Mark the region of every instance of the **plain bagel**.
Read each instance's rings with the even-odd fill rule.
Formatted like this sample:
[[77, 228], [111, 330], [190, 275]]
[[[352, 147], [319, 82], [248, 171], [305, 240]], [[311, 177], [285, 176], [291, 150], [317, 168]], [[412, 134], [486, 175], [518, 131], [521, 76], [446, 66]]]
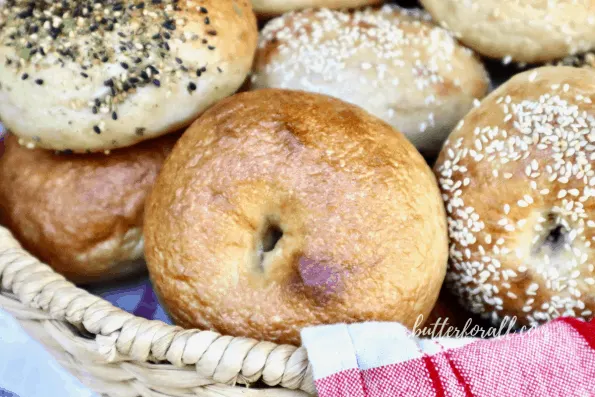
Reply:
[[257, 40], [256, 21], [248, 0], [160, 1], [127, 0], [123, 1], [70, 0], [64, 1], [45, 1], [11, 0], [0, 11], [0, 117], [8, 129], [20, 138], [24, 145], [56, 150], [70, 150], [75, 152], [100, 151], [127, 146], [174, 131], [192, 122], [205, 109], [238, 89], [250, 71]]
[[147, 203], [144, 232], [146, 241], [145, 253], [150, 274], [156, 290], [176, 323], [186, 327], [213, 329], [226, 334], [286, 343], [298, 344], [300, 328], [313, 324], [378, 320], [398, 321], [412, 328], [419, 314], [427, 317], [437, 298], [446, 269], [447, 245], [444, 211], [434, 177], [424, 160], [406, 139], [386, 124], [357, 107], [330, 97], [302, 92], [279, 90], [261, 90], [235, 95], [212, 107], [185, 132], [166, 162]]
[[142, 228], [145, 199], [155, 180], [165, 158], [173, 146], [178, 136], [171, 135], [142, 143], [132, 147], [114, 151], [108, 156], [101, 154], [78, 155], [66, 153], [58, 154], [41, 149], [31, 150], [19, 145], [16, 137], [10, 135], [5, 138], [4, 152], [0, 158], [0, 221], [11, 230], [26, 249], [72, 281], [83, 283], [114, 279], [144, 269], [143, 256]]
[[309, 91], [330, 95], [359, 106], [385, 121], [406, 135], [424, 155], [435, 157], [454, 126], [470, 109], [475, 101], [486, 95], [489, 87], [488, 75], [481, 63], [470, 50], [458, 44], [448, 31], [433, 24], [428, 14], [420, 10], [386, 5], [379, 9], [370, 8], [358, 11], [309, 10], [287, 14], [269, 22], [262, 32], [252, 77], [252, 89], [279, 88]]
[[318, 8], [354, 8], [369, 5], [382, 3], [385, 0], [252, 0], [253, 9], [259, 17], [269, 17], [279, 15], [291, 11], [315, 7]]
[[491, 94], [466, 116], [449, 138], [435, 166], [447, 210], [450, 241], [450, 268], [446, 282], [461, 297], [468, 308], [498, 321], [505, 316], [516, 316], [520, 324], [533, 325], [561, 316], [592, 317], [595, 306], [595, 255], [592, 245], [595, 241], [595, 112], [595, 74], [592, 70], [567, 67], [545, 67], [518, 74]]
[[421, 0], [422, 4], [442, 26], [452, 31], [466, 45], [485, 56], [502, 59], [506, 62], [514, 61], [528, 63], [549, 61], [595, 48], [595, 0], [542, 0], [538, 1], [500, 0]]

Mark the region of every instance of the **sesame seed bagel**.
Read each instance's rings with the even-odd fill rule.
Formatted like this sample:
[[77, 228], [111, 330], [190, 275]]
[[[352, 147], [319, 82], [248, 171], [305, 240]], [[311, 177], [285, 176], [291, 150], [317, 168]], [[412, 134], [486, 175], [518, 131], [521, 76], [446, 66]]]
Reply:
[[60, 154], [40, 149], [30, 150], [19, 145], [16, 137], [10, 135], [5, 138], [5, 150], [0, 159], [0, 222], [11, 230], [26, 249], [72, 281], [79, 283], [88, 283], [111, 279], [135, 273], [146, 267], [141, 260], [143, 253], [142, 229], [145, 198], [153, 184], [165, 158], [175, 143], [178, 134], [171, 135], [142, 143], [132, 147], [114, 151], [111, 155], [97, 154], [80, 155], [72, 154]]
[[252, 0], [253, 9], [259, 17], [269, 17], [279, 15], [291, 11], [315, 7], [320, 8], [353, 8], [382, 3], [385, 0]]
[[261, 35], [252, 78], [252, 88], [284, 88], [317, 92], [336, 97], [359, 106], [385, 121], [406, 135], [423, 154], [430, 156], [437, 155], [444, 141], [454, 126], [472, 107], [474, 99], [483, 97], [487, 92], [489, 83], [486, 71], [470, 50], [463, 47], [444, 29], [434, 25], [427, 14], [419, 10], [409, 10], [387, 5], [379, 9], [367, 9], [351, 13], [323, 9], [290, 13], [268, 23]]
[[531, 1], [517, 0], [420, 0], [423, 5], [441, 25], [451, 30], [463, 43], [485, 56], [527, 63], [549, 61], [595, 48], [595, 0], [535, 0]]
[[8, 129], [20, 138], [21, 144], [60, 151], [93, 152], [129, 146], [138, 142], [172, 132], [190, 123], [209, 106], [236, 91], [243, 82], [251, 67], [257, 39], [256, 21], [248, 0], [123, 0], [83, 0], [51, 1], [7, 0], [0, 11], [0, 99], [0, 117]]
[[411, 327], [420, 313], [427, 317], [437, 298], [446, 270], [447, 240], [444, 210], [433, 174], [415, 148], [399, 133], [386, 124], [357, 107], [326, 96], [295, 91], [259, 90], [240, 94], [222, 101], [209, 110], [187, 130], [166, 162], [147, 203], [144, 232], [146, 241], [145, 253], [153, 284], [175, 322], [183, 326], [217, 330], [225, 334], [250, 337], [283, 343], [299, 344], [299, 330], [307, 325], [372, 320], [394, 320]]
[[595, 253], [591, 245], [595, 240], [595, 117], [595, 74], [592, 70], [567, 67], [545, 67], [518, 74], [491, 94], [466, 116], [448, 139], [435, 166], [447, 211], [450, 240], [450, 268], [447, 278], [448, 284], [474, 312], [488, 314], [496, 322], [506, 316], [516, 316], [519, 324], [534, 325], [561, 315], [591, 318], [595, 305]]

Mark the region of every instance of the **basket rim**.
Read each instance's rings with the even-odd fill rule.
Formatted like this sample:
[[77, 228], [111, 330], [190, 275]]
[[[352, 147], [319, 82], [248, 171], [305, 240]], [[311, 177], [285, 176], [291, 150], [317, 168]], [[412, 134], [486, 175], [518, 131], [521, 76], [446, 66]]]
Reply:
[[[94, 357], [100, 357], [103, 363], [108, 364], [125, 361], [131, 361], [157, 365], [164, 363], [187, 369], [189, 365], [194, 366], [200, 377], [217, 383], [229, 385], [254, 383], [260, 380], [269, 386], [279, 386], [312, 394], [316, 394], [311, 368], [305, 348], [255, 340], [250, 338], [226, 336], [216, 332], [193, 329], [186, 329], [160, 321], [141, 318], [116, 307], [102, 298], [76, 286], [25, 250], [6, 227], [0, 225], [0, 295], [15, 299], [27, 310], [35, 309], [43, 312], [51, 319], [65, 322], [81, 332], [78, 337], [87, 341], [92, 340], [93, 351], [89, 352]], [[93, 338], [82, 335], [83, 331], [89, 333]]]

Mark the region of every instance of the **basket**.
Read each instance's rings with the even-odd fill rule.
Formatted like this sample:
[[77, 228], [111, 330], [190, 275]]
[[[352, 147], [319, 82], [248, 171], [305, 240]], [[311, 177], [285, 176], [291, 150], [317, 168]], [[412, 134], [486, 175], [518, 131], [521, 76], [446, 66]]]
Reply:
[[189, 397], [193, 396], [208, 397], [304, 397], [316, 394], [310, 365], [304, 348], [223, 335], [211, 331], [190, 330], [140, 318], [115, 307], [106, 301], [79, 288], [25, 251], [7, 229], [0, 226], [0, 307], [13, 315], [27, 332], [45, 346], [61, 365], [99, 395], [113, 397]]

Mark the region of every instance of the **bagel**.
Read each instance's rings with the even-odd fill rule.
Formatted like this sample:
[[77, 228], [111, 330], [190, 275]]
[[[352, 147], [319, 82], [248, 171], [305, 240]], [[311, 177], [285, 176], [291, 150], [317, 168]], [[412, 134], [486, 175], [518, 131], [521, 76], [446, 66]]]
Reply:
[[145, 199], [166, 156], [170, 151], [177, 137], [174, 133], [164, 137], [112, 152], [109, 156], [102, 154], [77, 155], [65, 153], [59, 154], [40, 149], [30, 150], [19, 145], [15, 136], [9, 135], [5, 138], [4, 153], [0, 158], [0, 222], [9, 228], [27, 250], [73, 282], [88, 283], [118, 278], [138, 272], [146, 267], [141, 259], [143, 255], [142, 225]]
[[257, 41], [256, 21], [248, 0], [205, 0], [200, 2], [165, 0], [156, 1], [124, 0], [95, 1], [89, 0], [41, 1], [11, 0], [0, 11], [0, 118], [11, 132], [19, 137], [24, 145], [60, 151], [95, 152], [124, 147], [177, 130], [191, 123], [200, 113], [220, 99], [233, 93], [240, 87], [250, 70]]
[[296, 10], [310, 8], [314, 7], [319, 8], [355, 8], [368, 5], [381, 3], [385, 0], [252, 0], [252, 5], [255, 12], [259, 17], [265, 18], [279, 15], [288, 12]]
[[427, 13], [387, 5], [379, 9], [367, 9], [350, 13], [323, 9], [290, 13], [268, 23], [262, 32], [252, 77], [252, 89], [281, 88], [316, 92], [336, 97], [359, 106], [385, 121], [406, 135], [425, 156], [436, 157], [444, 141], [459, 120], [470, 110], [475, 100], [486, 95], [489, 85], [488, 75], [483, 66], [471, 51], [459, 45], [449, 32], [433, 24]]
[[447, 285], [460, 296], [469, 310], [489, 316], [496, 323], [507, 317], [516, 317], [518, 325], [536, 325], [560, 316], [572, 316], [590, 319], [595, 308], [595, 253], [591, 245], [595, 239], [595, 134], [595, 74], [592, 70], [567, 67], [543, 67], [518, 74], [493, 92], [464, 118], [448, 139], [435, 165], [435, 170], [446, 205], [450, 240], [450, 269], [447, 276]]
[[525, 63], [546, 62], [595, 48], [595, 0], [541, 0], [529, 1], [507, 0], [420, 0], [425, 9], [444, 27], [453, 31], [460, 41], [484, 56]]
[[210, 109], [185, 132], [166, 162], [147, 203], [144, 232], [146, 241], [145, 251], [149, 272], [157, 292], [176, 324], [282, 343], [300, 344], [299, 330], [309, 325], [372, 320], [398, 321], [412, 328], [419, 314], [427, 317], [436, 300], [444, 277], [448, 253], [444, 210], [433, 174], [421, 156], [405, 138], [386, 124], [357, 107], [327, 96], [295, 91], [261, 90], [238, 94], [222, 101]]

